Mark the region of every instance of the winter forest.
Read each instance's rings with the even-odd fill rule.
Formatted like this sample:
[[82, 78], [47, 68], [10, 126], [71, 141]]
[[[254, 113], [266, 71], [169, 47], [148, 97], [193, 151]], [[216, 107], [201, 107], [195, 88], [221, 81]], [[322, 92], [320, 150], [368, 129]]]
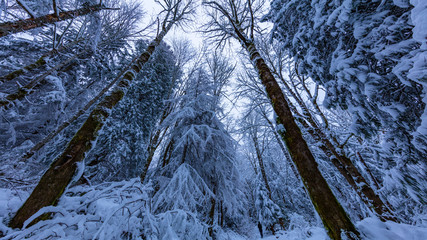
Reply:
[[0, 239], [40, 239], [253, 240], [257, 239], [302, 240], [426, 240], [427, 233], [427, 0], [0, 0]]

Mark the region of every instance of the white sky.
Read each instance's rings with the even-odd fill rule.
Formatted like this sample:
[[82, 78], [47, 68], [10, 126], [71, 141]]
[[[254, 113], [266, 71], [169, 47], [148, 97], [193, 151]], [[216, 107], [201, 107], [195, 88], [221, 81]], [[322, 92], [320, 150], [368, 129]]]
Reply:
[[[171, 32], [166, 35], [165, 40], [166, 42], [170, 43], [171, 39], [178, 38], [184, 38], [190, 40], [193, 44], [196, 49], [201, 47], [203, 43], [203, 38], [202, 34], [195, 31], [196, 27], [195, 24], [200, 24], [199, 20], [201, 19], [199, 15], [196, 19], [194, 26], [190, 26], [190, 28], [184, 30], [179, 27], [174, 27]], [[146, 13], [146, 17], [144, 20], [144, 25], [145, 25], [157, 17], [157, 15], [161, 10], [158, 4], [153, 0], [141, 0], [143, 9]]]

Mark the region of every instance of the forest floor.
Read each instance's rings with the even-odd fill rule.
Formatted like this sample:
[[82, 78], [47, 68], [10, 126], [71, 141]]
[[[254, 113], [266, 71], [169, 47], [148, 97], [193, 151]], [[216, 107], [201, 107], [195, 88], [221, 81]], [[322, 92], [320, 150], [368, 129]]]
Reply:
[[[137, 202], [137, 199], [129, 198], [129, 196], [135, 196], [129, 188], [139, 184], [135, 182], [123, 181], [123, 182], [107, 185], [102, 188], [98, 189], [91, 188], [93, 193], [82, 191], [87, 189], [80, 189], [75, 192], [86, 192], [87, 198], [75, 197], [67, 197], [61, 200], [56, 209], [60, 216], [44, 222], [51, 222], [47, 224], [37, 224], [24, 230], [16, 231], [9, 228], [5, 225], [11, 214], [17, 211], [25, 199], [29, 196], [28, 192], [16, 189], [12, 189], [0, 188], [0, 233], [5, 237], [3, 239], [76, 239], [116, 239], [110, 235], [104, 235], [97, 230], [104, 228], [109, 234], [113, 234], [112, 227], [122, 231], [116, 223], [121, 223], [130, 224], [119, 217], [112, 217], [112, 212], [116, 212], [124, 206], [131, 211], [139, 206], [133, 205], [127, 205], [122, 202], [117, 202], [117, 199], [129, 199], [127, 203]], [[423, 222], [420, 226], [416, 226], [388, 221], [389, 222], [382, 222], [375, 218], [370, 217], [356, 223], [356, 227], [363, 235], [363, 240], [423, 240], [427, 239], [427, 222]], [[255, 223], [253, 227], [249, 226], [244, 236], [231, 231], [223, 230], [218, 239], [231, 240], [319, 240], [327, 240], [328, 238], [324, 229], [319, 226], [310, 226], [303, 222], [300, 224], [294, 223], [292, 227], [286, 231], [280, 231], [275, 234], [261, 238]], [[63, 226], [72, 225], [74, 221], [80, 227], [83, 223], [85, 225], [95, 219], [108, 219], [113, 223], [109, 226], [104, 227], [104, 225], [94, 227], [92, 231], [86, 226], [86, 234], [75, 230], [68, 230]], [[81, 214], [75, 213], [79, 206], [85, 206], [86, 203], [87, 209], [87, 213]], [[129, 193], [128, 197], [122, 195], [124, 188]], [[119, 198], [112, 197], [114, 194], [123, 196]], [[161, 238], [164, 239], [176, 239], [174, 238]], [[34, 236], [35, 231], [39, 233]], [[132, 217], [124, 216], [127, 219]]]
[[[427, 227], [421, 227], [400, 223], [390, 222], [392, 221], [383, 222], [376, 218], [366, 218], [356, 223], [356, 228], [361, 232], [363, 240], [423, 240], [427, 239]], [[301, 239], [310, 240], [324, 240], [328, 239], [326, 232], [323, 228], [310, 226], [305, 228], [296, 228], [292, 230], [279, 232], [274, 236], [269, 236], [262, 239], [266, 240], [303, 240]]]

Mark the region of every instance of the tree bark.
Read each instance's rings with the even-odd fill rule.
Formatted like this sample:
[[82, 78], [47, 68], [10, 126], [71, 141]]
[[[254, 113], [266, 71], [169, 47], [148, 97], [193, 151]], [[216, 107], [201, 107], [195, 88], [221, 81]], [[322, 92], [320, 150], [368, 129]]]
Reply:
[[[214, 219], [215, 215], [216, 201], [215, 197], [211, 197], [211, 207], [209, 213], [207, 222], [208, 226], [208, 229], [209, 235], [212, 239], [216, 239], [214, 231]], [[216, 188], [214, 186], [213, 192], [215, 196], [216, 194]]]
[[[92, 142], [96, 139], [98, 131], [100, 130], [110, 113], [112, 108], [123, 98], [125, 90], [151, 56], [155, 49], [172, 26], [174, 22], [169, 22], [166, 27], [162, 29], [158, 36], [150, 43], [145, 52], [143, 52], [132, 66], [132, 70], [128, 71], [110, 94], [105, 97], [96, 107], [91, 113], [86, 121], [68, 144], [66, 148], [62, 154], [54, 160], [50, 167], [45, 173], [29, 197], [9, 223], [10, 228], [21, 228], [26, 220], [42, 208], [46, 206], [55, 205], [72, 179], [77, 168], [76, 164], [84, 159], [86, 153], [92, 146]], [[31, 224], [34, 224], [40, 220], [46, 219], [49, 215], [46, 214], [34, 220]]]
[[[308, 108], [299, 95], [297, 95], [297, 91], [292, 91], [284, 79], [280, 76], [280, 78], [285, 86], [286, 90], [291, 94], [302, 110], [302, 117], [311, 125], [309, 125], [302, 120], [300, 122], [303, 126], [315, 140], [320, 142], [322, 145], [320, 148], [325, 154], [344, 177], [350, 185], [357, 193], [363, 202], [369, 207], [383, 220], [390, 220], [397, 221], [390, 210], [389, 204], [383, 202], [353, 163], [347, 156], [338, 153], [338, 150], [319, 126], [315, 118], [310, 112]], [[326, 118], [317, 106], [319, 113], [326, 125], [329, 125]], [[306, 92], [313, 101], [313, 105], [317, 104], [307, 88]], [[305, 86], [304, 80], [299, 76], [297, 71], [297, 76], [300, 80], [302, 85]], [[297, 112], [296, 108], [293, 108], [294, 112]], [[280, 75], [276, 71], [275, 75]], [[332, 140], [335, 140], [334, 142], [338, 142], [332, 137]]]
[[[356, 239], [359, 234], [332, 192], [327, 183], [319, 171], [318, 166], [299, 128], [295, 122], [287, 102], [277, 82], [266, 63], [257, 50], [255, 45], [252, 41], [248, 41], [244, 36], [240, 40], [242, 45], [247, 51], [252, 61], [265, 88], [274, 110], [277, 115], [280, 122], [286, 130], [282, 135], [291, 156], [298, 170], [312, 202], [322, 221], [329, 235], [333, 239], [341, 239], [341, 232], [343, 231], [349, 239]], [[236, 34], [240, 36], [243, 32], [236, 30]]]
[[270, 186], [268, 182], [267, 176], [264, 165], [261, 151], [259, 148], [257, 137], [255, 132], [253, 136], [252, 135], [252, 140], [254, 144], [255, 149], [261, 173], [264, 183], [268, 192], [268, 195], [271, 200], [271, 190]]
[[3, 83], [7, 81], [10, 81], [19, 76], [23, 74], [27, 71], [34, 70], [32, 69], [38, 68], [46, 64], [47, 63], [45, 60], [45, 56], [41, 56], [37, 61], [22, 68], [14, 71], [4, 76], [0, 77], [0, 83]]
[[362, 201], [376, 213], [382, 221], [388, 220], [397, 221], [390, 210], [388, 203], [384, 203], [371, 187], [361, 173], [347, 156], [338, 153], [338, 151], [326, 135], [313, 120], [311, 114], [305, 113], [304, 118], [309, 122], [311, 126], [302, 121], [301, 122], [308, 132], [315, 140], [321, 143], [320, 149], [324, 152], [326, 156], [330, 158], [332, 163], [346, 180], [349, 184], [357, 193]]
[[0, 108], [5, 107], [7, 107], [12, 101], [24, 99], [24, 97], [28, 95], [35, 86], [53, 72], [62, 68], [68, 65], [74, 61], [72, 60], [74, 60], [88, 52], [90, 51], [88, 49], [81, 52], [82, 53], [75, 54], [64, 62], [57, 65], [51, 69], [50, 69], [44, 73], [40, 76], [36, 78], [29, 83], [22, 87], [21, 87], [14, 93], [9, 94], [4, 97], [4, 100], [0, 100]]
[[59, 48], [48, 52], [42, 55], [37, 61], [33, 63], [23, 67], [8, 74], [0, 77], [0, 83], [4, 83], [8, 81], [10, 81], [20, 76], [29, 71], [35, 70], [36, 69], [46, 64], [46, 58], [47, 58], [56, 54], [64, 50], [68, 50], [69, 49], [73, 46], [85, 39], [81, 38], [77, 40], [76, 40], [65, 46], [63, 46]]
[[86, 15], [90, 13], [99, 11], [104, 9], [108, 10], [112, 10], [112, 9], [104, 7], [101, 5], [95, 5], [93, 6], [84, 7], [82, 8], [58, 13], [58, 17], [54, 14], [50, 14], [39, 17], [26, 19], [14, 22], [6, 22], [0, 24], [0, 38], [8, 35], [44, 26], [44, 25], [53, 23]]
[[90, 107], [94, 104], [113, 86], [131, 66], [136, 59], [134, 59], [124, 70], [120, 72], [118, 76], [105, 87], [93, 98], [80, 110], [71, 118], [64, 122], [54, 131], [50, 133], [44, 138], [25, 153], [21, 159], [21, 161], [25, 161], [31, 157], [39, 150], [43, 147], [51, 140], [55, 137], [72, 123], [85, 113]]

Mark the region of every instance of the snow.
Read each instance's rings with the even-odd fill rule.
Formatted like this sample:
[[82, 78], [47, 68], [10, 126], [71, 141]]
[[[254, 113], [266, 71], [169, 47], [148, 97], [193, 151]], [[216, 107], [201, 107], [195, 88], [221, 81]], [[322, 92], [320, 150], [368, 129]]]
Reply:
[[427, 1], [423, 0], [411, 0], [411, 5], [415, 6], [412, 11], [411, 15], [414, 26], [413, 31], [413, 38], [419, 41], [423, 44], [425, 49], [427, 42], [426, 43], [427, 33], [427, 18], [425, 17], [427, 14]]
[[275, 235], [262, 238], [262, 239], [269, 240], [299, 240], [303, 239], [310, 240], [325, 240], [329, 239], [324, 229], [320, 227], [311, 227], [307, 228], [302, 229], [302, 228], [295, 229], [288, 231], [281, 231], [279, 232]]
[[[423, 102], [427, 104], [427, 84], [426, 80], [427, 72], [427, 20], [427, 1], [423, 0], [411, 0], [410, 2], [414, 7], [411, 12], [411, 18], [414, 26], [413, 31], [413, 38], [421, 43], [420, 51], [412, 58], [413, 63], [414, 61], [413, 67], [408, 74], [408, 78], [419, 82], [423, 84], [424, 90], [424, 94]], [[415, 136], [419, 135], [424, 136], [427, 134], [427, 109], [424, 109], [424, 112], [421, 118], [422, 123], [418, 128]]]
[[358, 222], [356, 226], [366, 237], [363, 239], [370, 240], [422, 240], [426, 239], [427, 235], [427, 228], [420, 227], [408, 225], [409, 224], [390, 222], [392, 221], [382, 222], [378, 219], [374, 218], [367, 218]]
[[10, 212], [15, 212], [20, 207], [24, 200], [28, 197], [28, 193], [27, 193], [23, 191], [12, 190], [10, 189], [0, 188], [0, 218], [2, 219], [7, 216]]
[[[392, 221], [383, 222], [376, 218], [366, 218], [356, 223], [356, 227], [362, 235], [362, 240], [425, 240], [427, 236], [427, 227], [420, 227], [408, 225], [409, 224], [390, 222]], [[303, 239], [312, 240], [325, 240], [329, 239], [324, 229], [320, 227], [312, 226], [300, 228], [295, 228], [291, 230], [278, 232], [275, 236], [270, 236], [261, 238], [265, 240], [299, 240]]]
[[[28, 196], [28, 192], [0, 188], [0, 232], [8, 234], [2, 239], [20, 239], [31, 236], [35, 239], [49, 238], [54, 239], [113, 239], [126, 231], [130, 234], [140, 233], [141, 223], [152, 230], [144, 231], [154, 239], [187, 239], [191, 236], [198, 238], [206, 236], [207, 232], [206, 225], [198, 220], [195, 215], [179, 209], [172, 210], [156, 215], [147, 214], [142, 221], [140, 217], [144, 210], [141, 200], [147, 197], [143, 192], [151, 190], [149, 186], [141, 186], [137, 178], [132, 180], [113, 183], [107, 183], [92, 187], [84, 187], [80, 186], [70, 189], [68, 193], [74, 193], [73, 196], [64, 197], [56, 207], [52, 206], [44, 208], [31, 218], [26, 223], [45, 212], [57, 212], [53, 219], [40, 222], [24, 230], [12, 230], [5, 225], [11, 214], [15, 212]], [[252, 240], [258, 239], [271, 240], [325, 240], [329, 239], [323, 227], [311, 225], [297, 214], [291, 214], [290, 223], [286, 231], [279, 231], [274, 235], [260, 237], [256, 224], [252, 224], [252, 229], [248, 229], [247, 236], [228, 230], [218, 229], [218, 239], [237, 240], [245, 239]], [[417, 226], [389, 221], [383, 222], [377, 218], [369, 217], [357, 222], [355, 226], [362, 235], [362, 240], [424, 240], [427, 235], [427, 224]]]

